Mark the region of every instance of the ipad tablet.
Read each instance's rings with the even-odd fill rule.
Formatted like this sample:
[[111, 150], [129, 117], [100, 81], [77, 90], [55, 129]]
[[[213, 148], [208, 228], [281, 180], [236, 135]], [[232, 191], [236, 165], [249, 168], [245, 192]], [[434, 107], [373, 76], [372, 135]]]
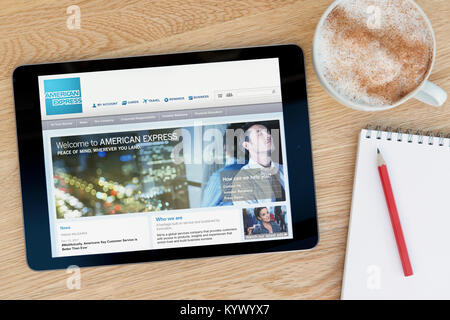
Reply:
[[27, 261], [31, 268], [37, 270], [64, 268], [70, 265], [89, 266], [199, 257], [300, 250], [314, 247], [318, 240], [318, 235], [303, 52], [295, 44], [224, 50], [20, 66], [14, 71], [13, 76]]

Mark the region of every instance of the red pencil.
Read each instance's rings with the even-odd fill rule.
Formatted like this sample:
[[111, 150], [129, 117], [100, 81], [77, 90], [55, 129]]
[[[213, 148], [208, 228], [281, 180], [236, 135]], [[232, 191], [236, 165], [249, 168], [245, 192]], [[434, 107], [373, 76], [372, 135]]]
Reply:
[[377, 147], [378, 165], [378, 169], [384, 192], [394, 233], [405, 277], [413, 275], [413, 272], [409, 257], [407, 248], [402, 229], [393, 193], [388, 172], [386, 164], [381, 154], [379, 149]]

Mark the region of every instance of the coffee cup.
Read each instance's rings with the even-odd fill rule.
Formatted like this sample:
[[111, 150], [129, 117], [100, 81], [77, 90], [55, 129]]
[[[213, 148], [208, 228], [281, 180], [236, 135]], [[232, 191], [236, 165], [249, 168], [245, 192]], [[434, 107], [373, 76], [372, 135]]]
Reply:
[[[328, 8], [322, 16], [316, 28], [313, 42], [312, 55], [313, 66], [319, 81], [329, 94], [342, 104], [357, 110], [370, 111], [377, 111], [391, 109], [412, 98], [419, 100], [429, 105], [437, 107], [442, 106], [447, 98], [446, 92], [428, 80], [435, 62], [436, 54], [436, 41], [434, 32], [430, 22], [423, 10], [412, 0], [393, 1], [383, 0], [336, 0]], [[405, 30], [405, 37], [411, 37], [411, 31], [406, 28], [421, 28], [415, 30], [424, 40], [425, 45], [419, 47], [418, 53], [427, 52], [426, 65], [415, 65], [409, 61], [406, 70], [395, 50], [395, 41], [406, 43], [403, 38], [397, 36], [394, 40], [381, 37], [384, 33], [389, 35], [390, 30], [381, 29], [393, 23], [400, 24], [395, 30]], [[325, 28], [323, 24], [331, 22], [330, 17], [337, 21], [337, 27], [349, 28], [356, 33], [354, 37], [347, 32], [344, 36], [346, 44], [350, 44], [350, 49], [339, 45], [338, 28], [335, 35]], [[332, 57], [336, 63], [328, 63], [324, 56], [323, 51]], [[367, 24], [367, 28], [352, 27], [351, 22]], [[358, 50], [364, 47], [365, 53], [357, 55], [352, 50], [352, 45]], [[360, 82], [365, 84], [370, 83], [369, 88], [376, 94], [368, 93], [368, 89], [356, 81], [361, 78]], [[346, 14], [341, 15], [345, 21], [336, 20], [341, 18], [335, 13], [342, 8], [346, 10], [340, 10]], [[409, 47], [405, 47], [403, 56], [410, 58]], [[408, 91], [401, 87], [398, 83], [409, 83]], [[396, 19], [401, 11], [399, 22], [387, 15], [396, 14]], [[323, 39], [332, 39], [335, 50], [328, 43]], [[406, 8], [411, 11], [411, 22], [407, 13]], [[422, 69], [423, 73], [416, 77], [418, 71]], [[355, 39], [361, 43], [355, 46]], [[395, 5], [399, 6], [399, 10], [395, 11]], [[411, 85], [411, 79], [417, 81]], [[391, 91], [395, 98], [390, 98]], [[377, 92], [373, 88], [379, 90], [380, 98]], [[422, 48], [431, 49], [425, 52]], [[353, 15], [349, 19], [345, 15]], [[375, 67], [370, 63], [375, 61]], [[359, 75], [364, 72], [364, 78]], [[374, 71], [378, 72], [373, 78]], [[346, 83], [346, 79], [352, 83]], [[333, 74], [335, 78], [328, 75]], [[338, 54], [334, 54], [337, 49]], [[331, 70], [335, 65], [335, 70]]]

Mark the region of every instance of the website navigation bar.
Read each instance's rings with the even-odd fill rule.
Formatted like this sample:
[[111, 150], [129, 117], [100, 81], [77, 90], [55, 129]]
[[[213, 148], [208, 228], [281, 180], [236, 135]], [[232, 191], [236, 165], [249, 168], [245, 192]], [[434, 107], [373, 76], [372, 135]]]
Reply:
[[282, 112], [282, 103], [270, 103], [268, 104], [246, 105], [238, 106], [234, 106], [223, 108], [206, 108], [190, 110], [178, 110], [174, 111], [158, 112], [131, 114], [112, 116], [91, 117], [59, 120], [46, 120], [42, 121], [42, 130], [51, 130], [88, 127], [104, 126], [134, 123], [166, 121], [188, 119], [197, 119], [211, 117], [217, 117], [252, 114]]

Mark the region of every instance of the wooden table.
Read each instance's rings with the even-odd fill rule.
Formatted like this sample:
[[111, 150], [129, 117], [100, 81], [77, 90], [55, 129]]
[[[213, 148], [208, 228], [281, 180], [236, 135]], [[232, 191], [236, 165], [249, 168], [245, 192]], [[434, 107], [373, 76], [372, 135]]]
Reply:
[[[356, 153], [357, 135], [360, 129], [368, 124], [427, 130], [450, 133], [450, 101], [441, 108], [433, 108], [412, 100], [393, 110], [375, 113], [355, 111], [338, 104], [321, 88], [313, 71], [311, 60], [311, 48], [314, 29], [321, 15], [332, 0], [278, 1], [258, 0], [244, 1], [178, 0], [160, 1], [120, 0], [84, 1], [2, 0], [0, 6], [0, 151], [0, 193], [3, 197], [0, 218], [0, 298], [86, 299], [90, 298], [151, 299], [338, 299], [340, 295]], [[16, 66], [23, 64], [89, 59], [274, 44], [296, 43], [305, 50], [320, 237], [320, 243], [312, 251], [223, 257], [88, 268], [81, 269], [81, 290], [69, 290], [66, 286], [67, 273], [63, 270], [44, 272], [34, 272], [26, 266], [18, 164], [11, 74]], [[450, 0], [417, 0], [433, 23], [437, 41], [437, 59], [430, 79], [450, 94]], [[66, 8], [75, 3], [81, 8], [81, 29], [69, 30], [66, 26]]]

